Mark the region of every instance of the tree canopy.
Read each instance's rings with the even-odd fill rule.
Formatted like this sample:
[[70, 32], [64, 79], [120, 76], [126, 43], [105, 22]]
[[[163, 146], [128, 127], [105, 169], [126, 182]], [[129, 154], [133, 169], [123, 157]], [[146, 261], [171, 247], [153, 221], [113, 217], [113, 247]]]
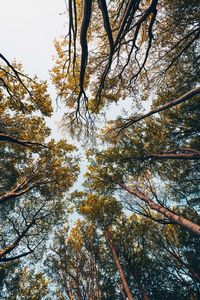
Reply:
[[[49, 95], [47, 82], [39, 80], [37, 76], [28, 76], [17, 61], [9, 62], [4, 54], [0, 54], [0, 185], [1, 189], [0, 200], [0, 294], [2, 299], [109, 300], [121, 299], [136, 300], [174, 300], [200, 300], [200, 262], [199, 258], [200, 240], [199, 191], [200, 173], [200, 110], [199, 55], [200, 17], [198, 0], [175, 1], [163, 0], [109, 0], [67, 0], [67, 31], [65, 37], [55, 40], [56, 54], [50, 76], [57, 93], [57, 101], [62, 102], [64, 139], [53, 139], [47, 123], [47, 117], [52, 117], [54, 103]], [[81, 170], [82, 163], [81, 159], [87, 161], [87, 170]], [[84, 173], [84, 181], [81, 187], [78, 175]], [[115, 113], [115, 105], [121, 108], [120, 116]], [[71, 132], [71, 139], [66, 139]]]

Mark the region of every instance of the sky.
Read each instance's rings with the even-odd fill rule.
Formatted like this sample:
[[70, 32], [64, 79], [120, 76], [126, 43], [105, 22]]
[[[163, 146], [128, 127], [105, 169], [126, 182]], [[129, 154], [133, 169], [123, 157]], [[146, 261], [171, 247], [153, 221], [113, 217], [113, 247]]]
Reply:
[[48, 79], [48, 71], [52, 65], [52, 56], [54, 53], [53, 41], [58, 37], [66, 34], [66, 29], [64, 26], [66, 23], [66, 17], [63, 13], [65, 10], [65, 0], [5, 0], [0, 0], [0, 5], [1, 9], [0, 14], [1, 42], [1, 51], [11, 62], [14, 58], [23, 64], [25, 72], [31, 75], [36, 74], [42, 79]]
[[[49, 71], [53, 66], [52, 56], [55, 55], [54, 42], [55, 39], [66, 35], [67, 30], [66, 26], [67, 22], [66, 7], [65, 0], [0, 0], [0, 51], [11, 63], [15, 58], [17, 62], [22, 63], [25, 74], [32, 76], [36, 74], [41, 80], [48, 80], [49, 84], [49, 92], [55, 104], [56, 93], [54, 88], [51, 84], [49, 78]], [[68, 138], [63, 132], [62, 130], [59, 130], [57, 124], [61, 119], [63, 111], [61, 109], [54, 113], [54, 115], [51, 119], [47, 118], [47, 124], [52, 130], [52, 137], [57, 139], [62, 138]], [[112, 119], [121, 113], [121, 108], [123, 107], [131, 112], [131, 103], [133, 102], [126, 99], [125, 104], [123, 100], [117, 105], [113, 103], [107, 113], [107, 118]], [[82, 156], [80, 162], [81, 172], [73, 188], [74, 189], [82, 189], [82, 184], [84, 180], [83, 174], [85, 174], [87, 162], [80, 144], [78, 144], [79, 152]]]
[[[67, 21], [66, 8], [65, 0], [0, 0], [0, 26], [1, 30], [0, 37], [0, 51], [10, 62], [14, 59], [23, 64], [25, 73], [32, 75], [36, 74], [41, 79], [45, 80], [49, 78], [49, 71], [53, 65], [52, 57], [55, 53], [53, 42], [55, 39], [66, 35], [67, 30], [66, 25]], [[120, 114], [121, 107], [114, 104], [108, 115], [110, 117]], [[50, 122], [50, 119], [48, 122], [53, 129], [53, 135], [57, 135], [57, 130], [54, 125], [55, 120], [60, 118], [59, 111]], [[53, 99], [56, 97], [55, 91], [51, 85], [49, 90]], [[126, 107], [128, 104], [126, 100]]]

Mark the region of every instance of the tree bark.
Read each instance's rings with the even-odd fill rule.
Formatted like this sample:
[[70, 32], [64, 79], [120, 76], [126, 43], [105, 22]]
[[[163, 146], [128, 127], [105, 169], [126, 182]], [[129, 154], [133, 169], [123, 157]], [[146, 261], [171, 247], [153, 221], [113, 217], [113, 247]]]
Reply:
[[36, 174], [32, 174], [32, 175], [27, 176], [22, 182], [17, 185], [17, 187], [12, 190], [1, 196], [0, 197], [0, 203], [2, 203], [8, 200], [19, 197], [23, 195], [29, 191], [34, 187], [34, 184], [31, 185], [32, 180], [36, 177]]
[[185, 228], [192, 233], [198, 236], [200, 236], [200, 227], [198, 224], [194, 223], [187, 219], [179, 215], [178, 215], [170, 210], [156, 203], [150, 198], [142, 192], [135, 188], [136, 189], [132, 189], [121, 183], [118, 183], [118, 185], [131, 194], [135, 196], [149, 205], [150, 208], [158, 212], [177, 224]]
[[138, 288], [142, 296], [142, 299], [145, 300], [149, 300], [146, 290], [144, 286], [141, 281], [141, 279], [139, 275], [137, 270], [131, 260], [125, 252], [122, 252], [122, 254], [128, 265], [129, 270], [132, 275], [138, 286]]
[[115, 263], [119, 272], [120, 277], [122, 281], [125, 291], [129, 300], [134, 300], [134, 298], [131, 292], [126, 279], [125, 276], [124, 272], [122, 268], [118, 257], [114, 243], [112, 242], [111, 235], [110, 231], [108, 227], [104, 228], [105, 236], [108, 242], [112, 252]]

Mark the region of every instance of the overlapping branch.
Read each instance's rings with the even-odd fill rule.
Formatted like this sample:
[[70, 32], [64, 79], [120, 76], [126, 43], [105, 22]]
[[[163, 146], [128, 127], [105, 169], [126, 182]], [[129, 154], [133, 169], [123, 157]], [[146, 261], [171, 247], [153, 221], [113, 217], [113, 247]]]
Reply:
[[0, 197], [0, 203], [4, 203], [4, 202], [9, 200], [12, 199], [19, 197], [23, 195], [29, 191], [33, 188], [35, 187], [36, 183], [35, 184], [34, 180], [37, 176], [37, 174], [32, 174], [28, 176], [27, 176], [22, 182], [17, 185], [17, 187], [8, 192], [1, 196]]
[[21, 257], [25, 256], [34, 251], [35, 247], [32, 249], [29, 248], [29, 251], [24, 252], [18, 255], [15, 255], [12, 259], [12, 257], [7, 258], [6, 255], [10, 254], [10, 253], [18, 247], [20, 243], [26, 236], [30, 229], [36, 225], [37, 223], [37, 221], [42, 220], [42, 219], [47, 216], [39, 215], [42, 210], [44, 206], [41, 206], [33, 216], [31, 221], [28, 223], [26, 219], [24, 219], [26, 226], [21, 233], [16, 227], [14, 221], [10, 220], [9, 220], [12, 224], [17, 236], [13, 243], [12, 243], [8, 245], [4, 248], [0, 250], [0, 262], [3, 261], [7, 261], [14, 260], [14, 258], [15, 257], [17, 259]]
[[[10, 68], [14, 75], [16, 79], [23, 87], [29, 94], [31, 97], [31, 92], [29, 90], [26, 86], [21, 78], [22, 77], [29, 78], [27, 79], [31, 80], [29, 77], [23, 74], [14, 68], [12, 64], [8, 61], [4, 55], [0, 53], [0, 59], [2, 59], [5, 64]], [[10, 89], [9, 87], [6, 83], [1, 77], [0, 79], [6, 89], [9, 93], [10, 95]], [[1, 71], [2, 70], [8, 75], [12, 77], [14, 76], [9, 72], [1, 67]]]
[[[138, 76], [145, 66], [151, 48], [153, 37], [153, 26], [156, 20], [158, 0], [152, 0], [148, 7], [144, 9], [140, 16], [136, 15], [136, 11], [141, 12], [140, 6], [142, 1], [129, 0], [126, 4], [125, 9], [121, 4], [116, 12], [116, 18], [121, 17], [118, 28], [113, 28], [114, 26], [111, 21], [110, 13], [107, 4], [106, 0], [98, 0], [99, 8], [102, 14], [103, 26], [105, 30], [109, 45], [109, 52], [105, 60], [105, 66], [104, 66], [100, 76], [95, 98], [96, 102], [94, 109], [90, 111], [89, 115], [93, 114], [99, 107], [101, 100], [101, 95], [104, 88], [107, 77], [113, 63], [116, 57], [120, 57], [120, 52], [122, 47], [127, 43], [129, 53], [127, 59], [118, 75], [120, 79], [130, 61], [133, 51], [133, 50], [138, 51], [137, 41], [140, 36], [142, 25], [146, 23], [148, 26], [148, 41], [143, 61], [137, 72], [133, 76], [134, 78]], [[84, 87], [84, 83], [87, 65], [88, 63], [88, 31], [91, 20], [92, 12], [93, 8], [92, 4], [92, 0], [83, 0], [83, 12], [80, 33], [81, 58], [79, 76], [79, 93], [77, 99], [76, 117], [81, 116], [82, 102], [83, 101], [86, 111], [88, 111], [87, 101], [88, 97]], [[69, 14], [69, 28], [68, 32], [69, 42], [68, 71], [71, 64], [72, 46], [73, 43], [74, 60], [73, 61], [73, 71], [75, 66], [77, 53], [76, 49], [77, 27], [76, 2], [72, 0], [69, 0], [68, 12]], [[128, 46], [130, 42], [128, 38], [128, 42], [126, 38], [131, 36], [132, 47]]]
[[183, 160], [196, 160], [200, 159], [200, 151], [196, 150], [197, 149], [183, 148], [178, 148], [173, 150], [167, 151], [165, 151], [161, 153], [153, 154], [146, 154], [142, 156], [137, 156], [133, 157], [129, 156], [130, 157], [124, 157], [119, 160], [124, 161], [134, 160], [137, 161], [137, 160], [142, 161], [151, 159], [154, 160], [164, 160], [168, 159]]

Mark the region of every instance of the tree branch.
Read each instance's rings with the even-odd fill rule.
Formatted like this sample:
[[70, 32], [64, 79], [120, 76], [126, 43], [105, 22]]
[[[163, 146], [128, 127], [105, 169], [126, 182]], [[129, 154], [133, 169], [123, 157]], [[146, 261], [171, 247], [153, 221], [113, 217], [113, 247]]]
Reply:
[[137, 188], [132, 189], [122, 183], [117, 183], [120, 187], [136, 197], [148, 204], [150, 208], [160, 213], [171, 220], [175, 222], [181, 226], [185, 228], [192, 233], [198, 236], [200, 236], [200, 227], [198, 224], [194, 223], [187, 219], [179, 215], [165, 207], [157, 204], [150, 198], [142, 192]]
[[45, 145], [40, 143], [35, 142], [25, 141], [21, 140], [6, 133], [0, 131], [0, 141], [4, 141], [8, 142], [13, 143], [27, 147], [32, 148], [35, 146], [38, 147], [49, 148]]
[[126, 122], [120, 127], [120, 131], [131, 126], [140, 121], [155, 114], [163, 111], [175, 106], [184, 102], [199, 94], [200, 94], [200, 86], [198, 86], [177, 99], [174, 100], [156, 108], [143, 115], [136, 116], [131, 118]]

